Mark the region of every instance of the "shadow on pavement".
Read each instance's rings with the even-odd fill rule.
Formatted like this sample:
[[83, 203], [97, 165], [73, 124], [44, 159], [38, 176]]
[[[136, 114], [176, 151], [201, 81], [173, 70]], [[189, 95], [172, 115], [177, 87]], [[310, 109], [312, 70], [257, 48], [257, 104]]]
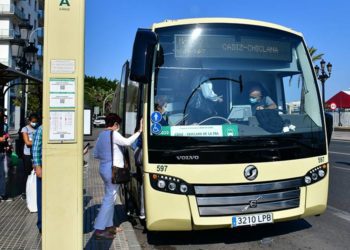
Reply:
[[201, 231], [179, 232], [148, 232], [147, 239], [149, 244], [158, 246], [171, 245], [199, 245], [221, 243], [229, 244], [262, 240], [266, 238], [287, 234], [298, 231], [304, 230], [312, 227], [313, 226], [306, 221], [302, 219], [295, 221], [285, 222], [268, 225], [264, 225], [253, 227], [248, 227], [232, 229], [207, 230]]
[[[84, 234], [91, 233], [95, 230], [93, 226], [96, 218], [100, 207], [100, 204], [95, 204], [95, 205], [88, 207], [84, 212]], [[113, 240], [96, 240], [94, 236], [94, 235], [90, 237], [90, 238], [86, 245], [85, 249], [88, 250], [93, 250], [100, 249], [98, 250], [110, 249], [112, 244], [113, 244]], [[126, 217], [125, 207], [122, 205], [116, 205], [115, 207], [114, 220], [114, 225], [119, 225], [126, 221], [127, 221], [127, 215]]]

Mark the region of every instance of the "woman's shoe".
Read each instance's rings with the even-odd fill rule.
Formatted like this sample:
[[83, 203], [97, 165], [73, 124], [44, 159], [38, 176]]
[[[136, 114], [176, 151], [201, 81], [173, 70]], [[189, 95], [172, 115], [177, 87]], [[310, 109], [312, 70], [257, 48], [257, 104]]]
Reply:
[[124, 230], [120, 227], [113, 227], [115, 226], [106, 228], [106, 232], [107, 231], [110, 233], [115, 235], [116, 234], [119, 232], [121, 232]]
[[115, 237], [115, 235], [110, 233], [107, 229], [106, 231], [99, 232], [95, 232], [95, 238], [98, 240], [106, 239], [113, 240]]

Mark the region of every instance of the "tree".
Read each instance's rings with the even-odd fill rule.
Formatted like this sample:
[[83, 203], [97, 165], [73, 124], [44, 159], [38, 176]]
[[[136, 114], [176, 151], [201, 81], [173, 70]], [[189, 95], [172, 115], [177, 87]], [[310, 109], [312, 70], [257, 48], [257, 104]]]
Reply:
[[312, 46], [308, 48], [309, 53], [311, 57], [313, 63], [317, 62], [317, 61], [321, 60], [324, 55], [324, 53], [318, 54], [316, 54], [317, 49], [314, 47]]
[[[85, 76], [85, 82], [84, 99], [85, 105], [91, 107], [91, 108], [96, 106], [100, 107], [101, 110], [102, 108], [103, 102], [108, 95], [110, 95], [115, 92], [116, 89], [119, 83], [118, 80], [111, 80], [104, 77], [104, 78], [100, 77], [98, 78], [91, 76]], [[107, 105], [105, 106], [108, 106], [108, 102]]]

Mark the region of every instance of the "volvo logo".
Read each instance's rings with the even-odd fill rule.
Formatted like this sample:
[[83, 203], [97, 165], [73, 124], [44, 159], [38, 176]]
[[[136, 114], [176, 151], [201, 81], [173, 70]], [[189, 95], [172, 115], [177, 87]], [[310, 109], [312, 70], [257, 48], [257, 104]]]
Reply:
[[197, 155], [188, 155], [186, 156], [177, 156], [175, 157], [179, 160], [199, 160], [199, 156]]
[[245, 168], [244, 173], [244, 175], [247, 180], [252, 180], [256, 179], [256, 178], [258, 175], [258, 169], [253, 165], [249, 165]]

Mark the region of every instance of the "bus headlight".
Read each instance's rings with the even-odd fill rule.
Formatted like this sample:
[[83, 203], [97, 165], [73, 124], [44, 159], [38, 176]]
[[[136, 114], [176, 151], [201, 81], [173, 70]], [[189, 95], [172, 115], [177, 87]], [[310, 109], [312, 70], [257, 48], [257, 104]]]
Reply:
[[187, 193], [188, 189], [187, 185], [185, 184], [181, 184], [180, 187], [180, 192], [183, 193]]
[[321, 180], [326, 176], [327, 170], [327, 164], [323, 164], [323, 165], [318, 166], [310, 170], [304, 177], [304, 181], [305, 185], [309, 185], [317, 182]]
[[177, 194], [187, 195], [194, 194], [194, 191], [192, 186], [181, 179], [176, 177], [156, 174], [150, 174], [150, 180], [151, 186], [155, 189], [159, 191]]
[[311, 177], [307, 176], [305, 176], [304, 180], [306, 184], [310, 184], [312, 181]]
[[169, 190], [173, 192], [174, 191], [176, 190], [176, 184], [174, 182], [170, 182], [168, 185]]
[[158, 180], [157, 184], [158, 188], [163, 189], [165, 188], [166, 184], [164, 180]]

